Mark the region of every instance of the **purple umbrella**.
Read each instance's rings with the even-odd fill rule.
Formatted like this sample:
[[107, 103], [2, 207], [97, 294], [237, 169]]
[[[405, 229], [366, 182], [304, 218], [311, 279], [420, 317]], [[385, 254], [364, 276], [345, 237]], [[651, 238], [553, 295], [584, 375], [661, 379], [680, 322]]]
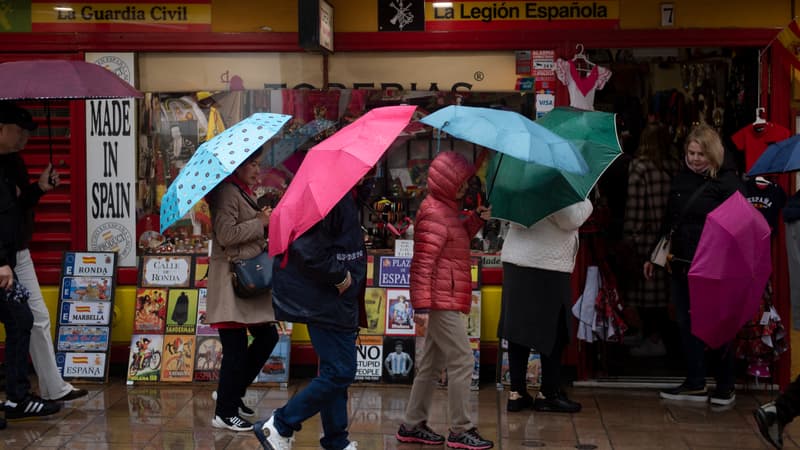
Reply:
[[52, 163], [52, 140], [50, 122], [50, 112], [48, 100], [63, 99], [101, 99], [124, 98], [140, 98], [144, 95], [112, 72], [99, 65], [79, 60], [25, 60], [0, 63], [0, 100], [44, 100], [48, 129], [48, 139], [50, 146], [50, 158]]
[[712, 348], [717, 348], [732, 340], [744, 324], [753, 317], [760, 307], [760, 301], [771, 272], [770, 229], [765, 219], [739, 192], [736, 192], [707, 216], [699, 243], [688, 274], [690, 298], [691, 332]]

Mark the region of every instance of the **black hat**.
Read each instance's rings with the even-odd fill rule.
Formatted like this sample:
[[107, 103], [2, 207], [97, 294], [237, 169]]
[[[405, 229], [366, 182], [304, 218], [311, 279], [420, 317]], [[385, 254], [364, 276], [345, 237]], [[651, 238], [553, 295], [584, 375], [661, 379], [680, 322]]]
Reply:
[[12, 102], [0, 102], [0, 124], [15, 124], [26, 130], [31, 131], [35, 130], [37, 128], [37, 124], [33, 120], [31, 113]]

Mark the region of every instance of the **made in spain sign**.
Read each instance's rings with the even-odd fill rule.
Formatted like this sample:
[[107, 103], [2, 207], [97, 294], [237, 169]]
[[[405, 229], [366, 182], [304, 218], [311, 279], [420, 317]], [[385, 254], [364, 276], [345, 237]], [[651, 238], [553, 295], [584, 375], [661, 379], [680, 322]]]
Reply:
[[559, 0], [525, 1], [512, 0], [506, 1], [453, 1], [451, 6], [438, 6], [439, 1], [425, 0], [425, 31], [539, 30], [544, 29], [607, 29], [619, 27], [619, 0], [585, 0], [567, 1]]
[[115, 0], [98, 0], [86, 3], [41, 1], [33, 0], [31, 4], [31, 31], [36, 32], [194, 32], [211, 31], [211, 0], [191, 0], [151, 2], [140, 3]]

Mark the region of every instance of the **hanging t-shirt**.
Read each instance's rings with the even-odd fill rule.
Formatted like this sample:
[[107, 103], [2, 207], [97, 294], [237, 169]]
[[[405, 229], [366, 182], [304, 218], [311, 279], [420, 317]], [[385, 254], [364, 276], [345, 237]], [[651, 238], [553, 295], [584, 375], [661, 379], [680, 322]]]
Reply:
[[558, 79], [568, 88], [570, 99], [570, 106], [577, 108], [588, 110], [594, 110], [593, 104], [596, 90], [602, 89], [611, 76], [611, 71], [598, 65], [594, 65], [586, 76], [582, 76], [577, 69], [574, 62], [560, 59], [556, 60], [554, 70]]
[[746, 166], [746, 171], [750, 170], [755, 162], [763, 153], [769, 144], [781, 141], [790, 137], [789, 130], [779, 125], [769, 122], [758, 126], [748, 125], [739, 130], [732, 136], [732, 140], [738, 149], [745, 152]]
[[750, 203], [764, 216], [773, 232], [777, 229], [778, 220], [780, 211], [786, 203], [787, 196], [783, 189], [776, 183], [768, 182], [760, 182], [755, 178], [750, 178], [745, 183], [745, 196]]

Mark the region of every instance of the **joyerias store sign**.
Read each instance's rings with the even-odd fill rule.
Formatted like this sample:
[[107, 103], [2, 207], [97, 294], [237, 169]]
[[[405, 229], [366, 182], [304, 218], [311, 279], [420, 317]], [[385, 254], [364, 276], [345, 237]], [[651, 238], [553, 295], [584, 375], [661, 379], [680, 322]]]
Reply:
[[156, 3], [121, 2], [117, 0], [99, 0], [89, 3], [55, 3], [51, 1], [35, 1], [31, 1], [31, 31], [36, 32], [143, 32], [147, 31], [170, 32], [192, 32], [211, 31], [211, 0], [201, 0], [163, 1]]
[[[569, 1], [555, 0], [529, 1], [509, 0], [500, 2], [494, 1], [464, 1], [444, 2], [425, 0], [425, 31], [470, 31], [501, 30], [579, 29], [608, 29], [617, 27], [619, 23], [619, 0], [583, 0]], [[451, 6], [439, 6], [440, 3], [451, 3]]]

